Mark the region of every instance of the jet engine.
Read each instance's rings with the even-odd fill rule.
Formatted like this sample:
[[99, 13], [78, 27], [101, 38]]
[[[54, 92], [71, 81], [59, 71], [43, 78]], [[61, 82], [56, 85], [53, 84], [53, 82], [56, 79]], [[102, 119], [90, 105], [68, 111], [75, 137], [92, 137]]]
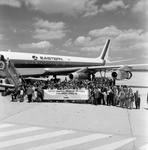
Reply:
[[86, 79], [91, 80], [96, 76], [93, 74], [88, 74], [81, 72], [76, 72], [69, 74], [69, 78], [72, 79], [80, 79], [85, 80]]
[[118, 71], [113, 71], [111, 74], [112, 78], [117, 80], [130, 79], [132, 77], [132, 73], [129, 71], [124, 71], [116, 70]]

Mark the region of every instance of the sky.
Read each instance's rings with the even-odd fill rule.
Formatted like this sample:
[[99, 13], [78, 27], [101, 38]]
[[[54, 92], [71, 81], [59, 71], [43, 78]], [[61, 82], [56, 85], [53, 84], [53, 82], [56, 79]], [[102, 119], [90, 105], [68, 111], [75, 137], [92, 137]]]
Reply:
[[69, 56], [84, 57], [94, 58], [99, 56], [104, 45], [107, 39], [111, 39], [109, 50], [109, 60], [116, 60], [134, 58], [130, 63], [148, 63], [148, 0], [0, 0], [0, 51], [7, 51], [9, 50], [17, 52], [38, 53]]

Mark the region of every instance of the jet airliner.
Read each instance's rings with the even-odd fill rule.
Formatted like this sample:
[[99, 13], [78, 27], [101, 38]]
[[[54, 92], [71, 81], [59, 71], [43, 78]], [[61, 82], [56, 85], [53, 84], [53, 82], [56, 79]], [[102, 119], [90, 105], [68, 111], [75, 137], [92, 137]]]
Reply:
[[[28, 53], [24, 53], [5, 51], [0, 51], [0, 78], [5, 78], [9, 77], [9, 81], [6, 82], [11, 83], [9, 84], [14, 83], [14, 78], [18, 78], [19, 74], [20, 75], [24, 77], [35, 77], [53, 75], [69, 75], [70, 80], [71, 79], [87, 79], [91, 80], [95, 77], [95, 73], [99, 71], [113, 70], [111, 74], [112, 78], [119, 80], [125, 79], [129, 79], [133, 76], [132, 75], [131, 71], [133, 66], [141, 66], [146, 65], [148, 64], [124, 65], [115, 65], [107, 66], [106, 63], [105, 57], [108, 50], [109, 49], [110, 39], [108, 39], [105, 44], [101, 53], [99, 57], [95, 58], [73, 57], [66, 56], [52, 55], [40, 54]], [[8, 65], [10, 67], [5, 67]], [[13, 73], [13, 77], [12, 79], [12, 75]]]

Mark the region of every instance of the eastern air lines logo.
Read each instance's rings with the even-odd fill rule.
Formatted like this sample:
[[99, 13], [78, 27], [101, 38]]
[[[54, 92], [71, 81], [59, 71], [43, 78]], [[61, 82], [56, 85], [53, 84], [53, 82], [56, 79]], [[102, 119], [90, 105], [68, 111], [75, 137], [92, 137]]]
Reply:
[[38, 60], [38, 57], [37, 56], [33, 56], [31, 57], [35, 60]]

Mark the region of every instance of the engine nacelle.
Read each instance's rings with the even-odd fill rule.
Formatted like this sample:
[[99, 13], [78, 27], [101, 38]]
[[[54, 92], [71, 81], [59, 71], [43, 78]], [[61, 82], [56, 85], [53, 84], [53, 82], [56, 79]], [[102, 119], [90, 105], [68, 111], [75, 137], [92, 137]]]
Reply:
[[89, 75], [85, 74], [87, 73], [81, 73], [75, 72], [70, 74], [69, 73], [69, 78], [72, 79], [89, 79]]
[[95, 75], [91, 73], [92, 74], [88, 74], [81, 72], [75, 72], [70, 74], [69, 73], [69, 78], [72, 79], [77, 79], [84, 80], [88, 79], [89, 80], [93, 80], [95, 77]]
[[122, 71], [116, 70], [118, 71], [113, 71], [111, 74], [112, 78], [117, 80], [130, 79], [132, 77], [132, 73], [129, 71]]

